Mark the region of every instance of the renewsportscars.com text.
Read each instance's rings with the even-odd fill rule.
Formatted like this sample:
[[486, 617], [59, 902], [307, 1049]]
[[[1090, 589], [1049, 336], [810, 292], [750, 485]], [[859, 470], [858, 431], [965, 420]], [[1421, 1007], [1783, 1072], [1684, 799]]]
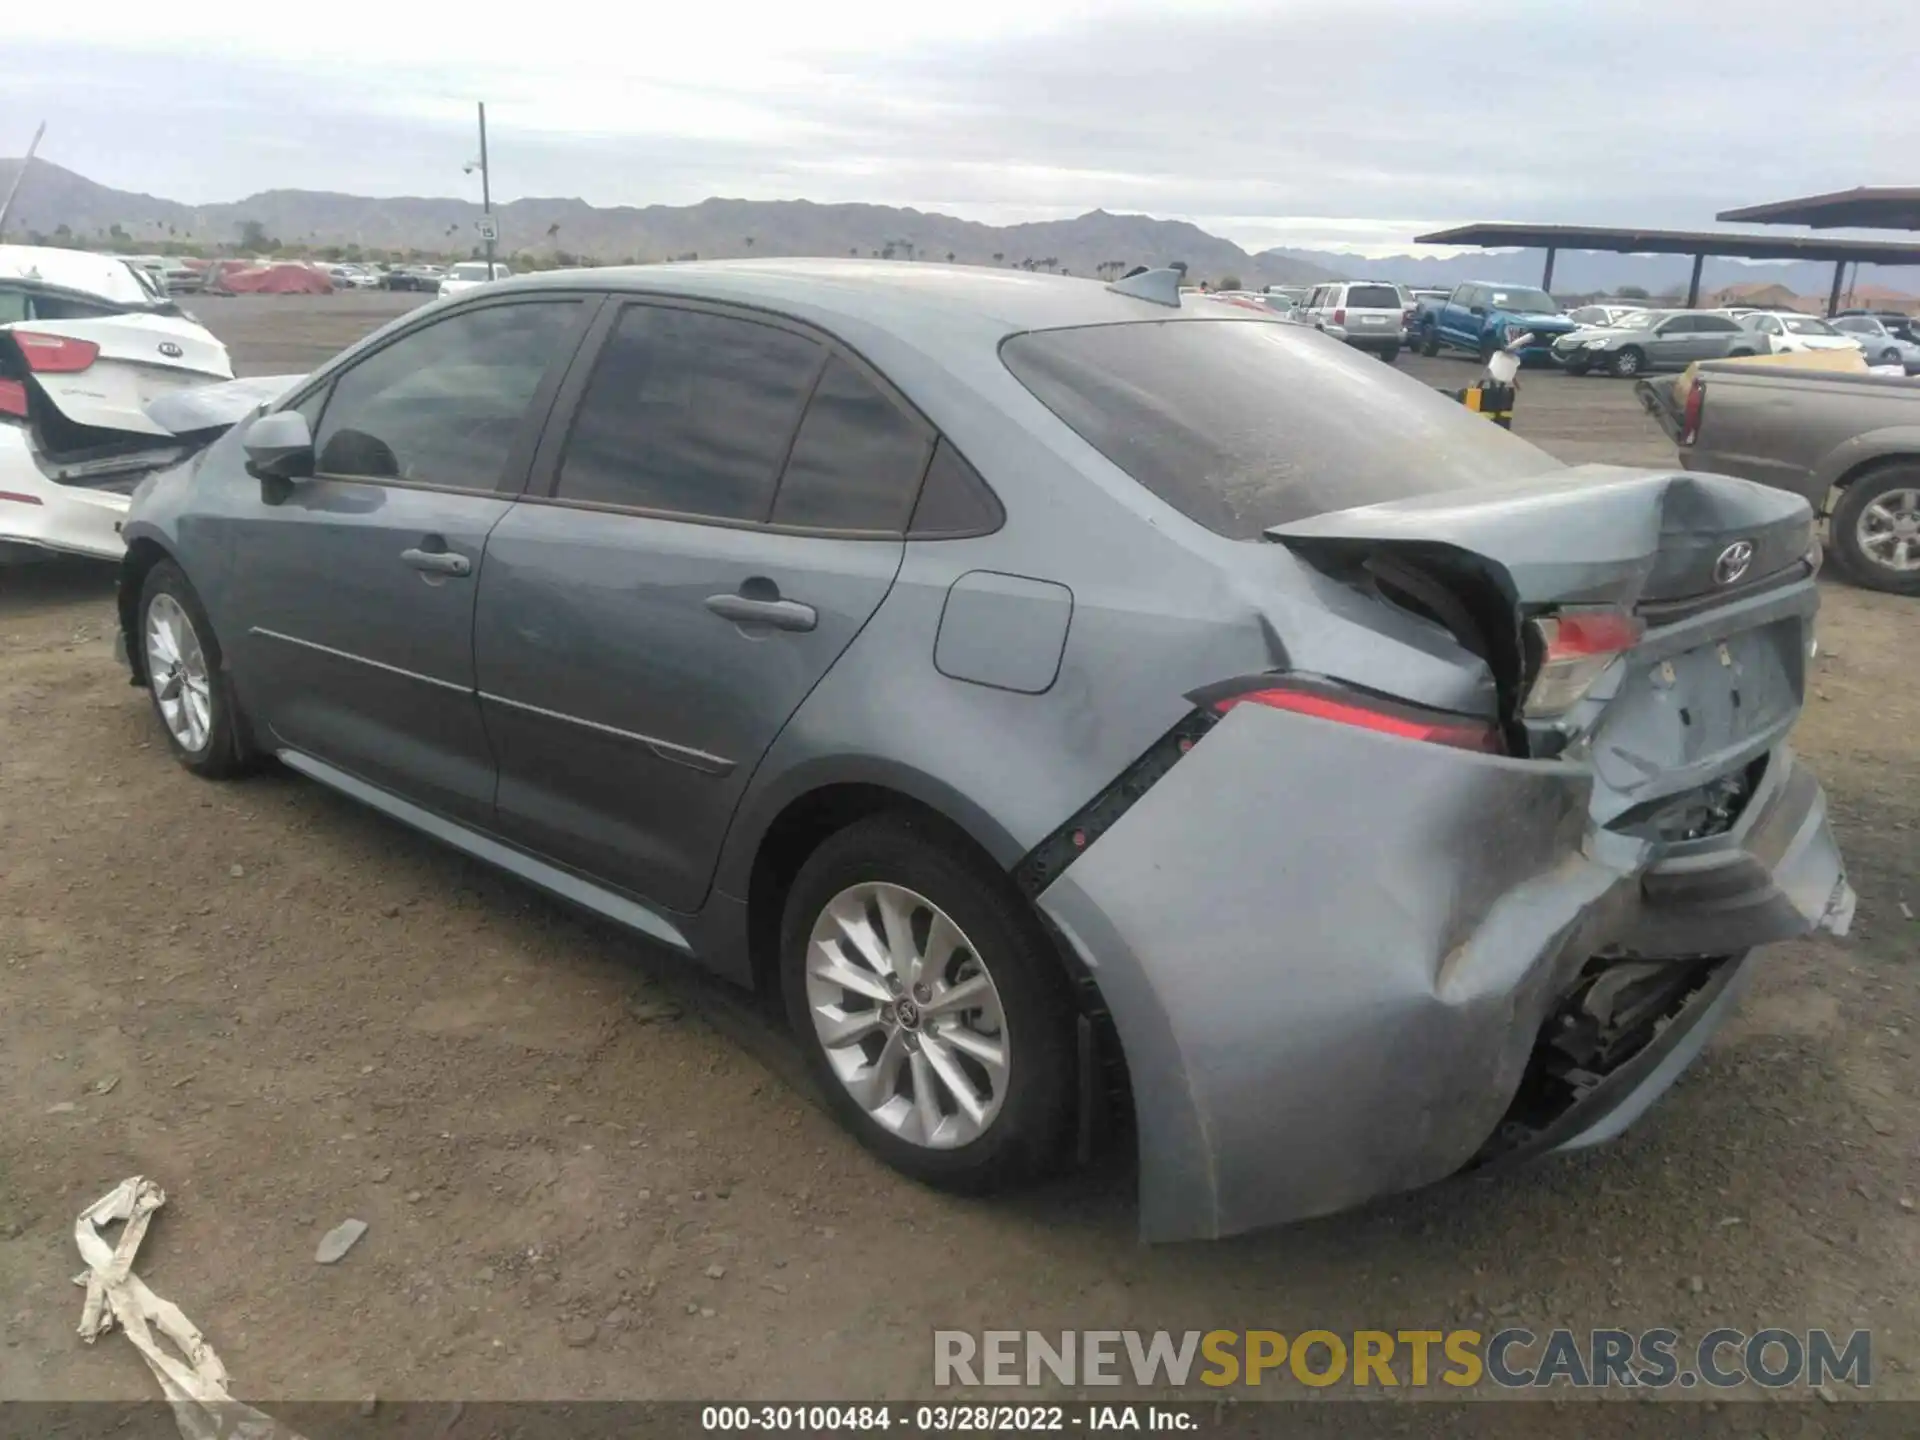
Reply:
[[1857, 1330], [1841, 1336], [1823, 1329], [1713, 1329], [1689, 1340], [1673, 1329], [1556, 1329], [1541, 1333], [1514, 1326], [1485, 1335], [1474, 1330], [1242, 1331], [934, 1331], [933, 1380], [937, 1386], [1044, 1386], [1231, 1387], [1348, 1385], [1360, 1388], [1474, 1387], [1484, 1380], [1505, 1388], [1728, 1388], [1749, 1383], [1769, 1388], [1845, 1384], [1864, 1389], [1872, 1383], [1871, 1331]]

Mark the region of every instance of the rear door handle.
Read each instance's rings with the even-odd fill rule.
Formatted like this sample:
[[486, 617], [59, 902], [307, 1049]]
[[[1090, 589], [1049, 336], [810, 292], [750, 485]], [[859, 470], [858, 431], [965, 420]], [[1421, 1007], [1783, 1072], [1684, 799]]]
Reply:
[[419, 571], [461, 577], [469, 576], [472, 568], [470, 559], [465, 555], [448, 551], [428, 551], [417, 548], [409, 548], [401, 553], [402, 562]]
[[715, 614], [740, 624], [761, 624], [788, 631], [809, 632], [816, 628], [818, 617], [815, 608], [796, 601], [756, 599], [737, 594], [717, 594], [707, 598], [705, 606]]

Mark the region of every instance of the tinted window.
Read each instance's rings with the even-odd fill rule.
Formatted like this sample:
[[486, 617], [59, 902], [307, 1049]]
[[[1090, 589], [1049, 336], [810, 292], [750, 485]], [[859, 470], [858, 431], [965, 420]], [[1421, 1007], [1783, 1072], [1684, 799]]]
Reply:
[[452, 315], [411, 333], [353, 365], [336, 380], [316, 433], [316, 466], [322, 473], [397, 479], [455, 487], [485, 489], [496, 487], [537, 387], [575, 321], [578, 305], [570, 300], [493, 306]]
[[1352, 308], [1396, 309], [1401, 308], [1400, 296], [1393, 287], [1381, 285], [1353, 285], [1348, 288], [1346, 304]]
[[803, 336], [766, 325], [710, 313], [644, 305], [627, 307], [601, 353], [569, 435], [555, 493], [562, 498], [726, 519], [765, 520], [772, 502], [775, 482], [825, 352]]
[[915, 538], [932, 539], [989, 533], [999, 528], [1005, 516], [997, 498], [971, 465], [943, 438], [937, 443], [911, 520], [910, 535]]
[[1673, 336], [1693, 333], [1696, 328], [1693, 316], [1679, 316], [1665, 321], [1658, 326], [1658, 333], [1668, 336]]
[[1253, 539], [1269, 526], [1339, 509], [1545, 472], [1560, 467], [1547, 453], [1466, 411], [1458, 402], [1358, 352], [1323, 346], [1292, 325], [1252, 320], [1146, 322], [1038, 332], [1013, 337], [1002, 346], [1003, 361], [1030, 391], [1102, 454], [1167, 503], [1222, 535]]
[[922, 422], [899, 407], [853, 366], [838, 357], [830, 359], [808, 406], [779, 487], [772, 518], [778, 524], [898, 533], [906, 528], [928, 460], [933, 436]]
[[1735, 332], [1741, 328], [1736, 321], [1728, 317], [1705, 315], [1694, 318], [1694, 328], [1700, 332], [1722, 333]]

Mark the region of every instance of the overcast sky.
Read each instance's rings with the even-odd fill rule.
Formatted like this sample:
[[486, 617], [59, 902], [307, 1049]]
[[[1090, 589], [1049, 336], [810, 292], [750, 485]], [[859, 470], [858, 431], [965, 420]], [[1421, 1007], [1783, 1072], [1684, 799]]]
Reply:
[[578, 195], [595, 204], [691, 203], [711, 195], [905, 204], [995, 223], [1073, 215], [1097, 207], [1189, 219], [1252, 250], [1280, 244], [1392, 253], [1425, 228], [1490, 219], [1704, 228], [1719, 208], [1870, 183], [1920, 183], [1920, 5], [1911, 0], [1182, 0], [1178, 3], [1036, 4], [1029, 0], [845, 0], [500, 6], [395, 0], [374, 6], [86, 3], [10, 5], [0, 28], [0, 154], [19, 154], [44, 117], [44, 157], [108, 185], [189, 202], [232, 201], [267, 188], [329, 189], [372, 195], [479, 195], [460, 167], [476, 153], [473, 101], [487, 100], [496, 199]]

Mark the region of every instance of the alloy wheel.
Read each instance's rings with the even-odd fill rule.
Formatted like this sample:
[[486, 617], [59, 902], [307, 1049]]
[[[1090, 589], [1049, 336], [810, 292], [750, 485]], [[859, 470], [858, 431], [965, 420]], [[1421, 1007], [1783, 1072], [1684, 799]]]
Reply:
[[196, 754], [207, 746], [212, 730], [212, 702], [210, 674], [202, 645], [187, 612], [172, 595], [163, 592], [155, 595], [148, 608], [144, 630], [147, 669], [150, 685], [164, 724], [176, 742], [186, 751]]
[[869, 1118], [904, 1141], [931, 1149], [953, 1149], [976, 1140], [992, 1126], [1007, 1095], [1012, 1051], [999, 990], [963, 932], [938, 906], [912, 891], [886, 882], [864, 882], [841, 891], [820, 912], [809, 937], [805, 968], [806, 1004], [828, 1065]]
[[1920, 488], [1892, 489], [1877, 497], [1862, 510], [1855, 526], [1855, 535], [1860, 551], [1876, 564], [1904, 574], [1920, 571]]

